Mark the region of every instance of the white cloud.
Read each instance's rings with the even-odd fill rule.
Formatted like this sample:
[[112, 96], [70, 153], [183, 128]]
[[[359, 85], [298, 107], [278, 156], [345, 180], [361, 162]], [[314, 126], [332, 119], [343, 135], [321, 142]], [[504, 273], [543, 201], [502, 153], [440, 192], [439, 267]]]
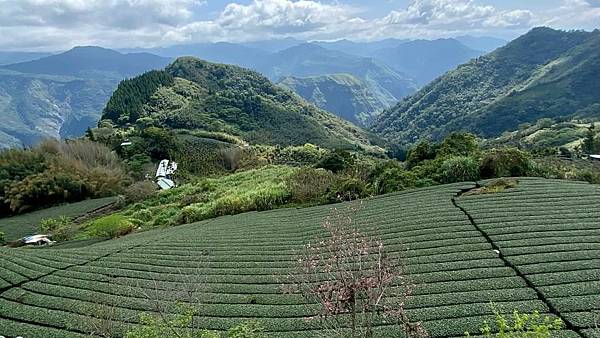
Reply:
[[345, 5], [343, 1], [315, 0], [255, 0], [246, 4], [231, 2], [209, 20], [197, 20], [198, 14], [207, 2], [202, 0], [0, 0], [0, 49], [34, 49], [57, 50], [83, 44], [95, 44], [110, 47], [152, 46], [191, 42], [220, 41], [241, 41], [284, 37], [291, 36], [303, 39], [334, 39], [345, 38], [365, 40], [393, 37], [419, 37], [430, 38], [472, 33], [481, 34], [507, 33], [511, 35], [519, 34], [536, 25], [546, 25], [562, 28], [596, 28], [600, 22], [600, 0], [563, 0], [562, 6], [534, 13], [524, 8], [504, 9], [484, 4], [479, 0], [413, 0], [408, 6], [391, 11], [386, 15], [373, 19], [364, 19], [364, 8]]
[[549, 10], [539, 23], [541, 25], [549, 26], [558, 28], [569, 29], [595, 29], [600, 28], [600, 0], [563, 0], [561, 6], [555, 9]]

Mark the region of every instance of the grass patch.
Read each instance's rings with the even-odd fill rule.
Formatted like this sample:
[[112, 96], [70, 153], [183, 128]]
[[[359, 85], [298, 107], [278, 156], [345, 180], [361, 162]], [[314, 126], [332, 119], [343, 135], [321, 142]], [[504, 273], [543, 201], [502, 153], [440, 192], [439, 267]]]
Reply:
[[115, 201], [114, 197], [103, 198], [88, 200], [54, 207], [7, 218], [0, 218], [0, 231], [4, 232], [6, 237], [6, 241], [9, 242], [37, 232], [40, 223], [43, 219], [58, 218], [62, 216], [72, 218], [85, 214], [91, 211], [107, 205]]

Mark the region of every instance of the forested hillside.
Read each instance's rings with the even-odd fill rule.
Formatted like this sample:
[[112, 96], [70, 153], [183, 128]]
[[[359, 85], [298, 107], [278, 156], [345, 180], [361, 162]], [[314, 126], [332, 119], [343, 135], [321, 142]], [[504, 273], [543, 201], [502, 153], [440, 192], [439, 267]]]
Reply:
[[308, 101], [313, 103], [318, 107], [334, 113], [338, 116], [355, 124], [363, 127], [368, 126], [377, 115], [385, 109], [393, 105], [397, 101], [394, 97], [384, 92], [380, 91], [375, 87], [370, 86], [363, 81], [349, 74], [335, 74], [302, 78], [288, 76], [282, 79], [279, 84], [288, 88], [296, 93]]
[[253, 143], [288, 145], [310, 143], [332, 147], [369, 148], [370, 144], [367, 133], [327, 112], [319, 109], [290, 92], [275, 85], [258, 73], [235, 66], [216, 64], [189, 57], [178, 59], [163, 71], [152, 72], [121, 83], [103, 112], [103, 119], [108, 119], [119, 125], [130, 123], [142, 123], [166, 128], [200, 130], [215, 132], [223, 132], [239, 136]]
[[541, 118], [596, 118], [600, 117], [600, 31], [587, 32], [581, 31], [566, 32], [545, 28], [536, 28], [500, 49], [461, 66], [433, 82], [380, 116], [373, 129], [381, 135], [398, 141], [411, 143], [426, 137], [439, 138], [452, 131], [467, 130], [488, 138], [499, 135], [504, 131], [517, 129], [519, 124], [536, 121]]

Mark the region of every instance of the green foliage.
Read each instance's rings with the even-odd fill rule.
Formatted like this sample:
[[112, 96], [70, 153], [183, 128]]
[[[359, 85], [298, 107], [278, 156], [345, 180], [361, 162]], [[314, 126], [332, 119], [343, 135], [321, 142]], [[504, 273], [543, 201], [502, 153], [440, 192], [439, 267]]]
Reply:
[[[512, 318], [508, 318], [497, 310], [492, 304], [495, 317], [495, 328], [492, 328], [486, 320], [480, 330], [483, 337], [489, 338], [493, 337], [504, 338], [548, 338], [552, 337], [552, 332], [561, 330], [564, 326], [562, 320], [558, 318], [554, 318], [547, 316], [542, 316], [537, 310], [530, 314], [521, 314], [518, 310], [514, 310], [512, 314]], [[466, 337], [471, 337], [469, 333], [465, 332]], [[495, 333], [496, 328], [498, 332]]]
[[426, 160], [430, 160], [435, 158], [437, 154], [437, 145], [432, 144], [427, 141], [422, 141], [414, 147], [409, 150], [407, 158], [406, 165], [407, 169], [412, 169], [420, 163]]
[[374, 193], [378, 195], [404, 190], [410, 188], [415, 187], [416, 183], [416, 176], [411, 172], [407, 171], [398, 163], [394, 161], [385, 161], [387, 162], [378, 163], [375, 168], [370, 178]]
[[480, 151], [478, 143], [476, 138], [473, 134], [467, 133], [452, 133], [448, 136], [447, 136], [439, 146], [436, 156], [443, 157], [443, 158], [455, 156], [462, 157], [473, 156], [477, 156]]
[[343, 178], [337, 181], [331, 192], [330, 192], [328, 197], [331, 202], [347, 201], [351, 201], [370, 196], [370, 190], [367, 185], [363, 180], [356, 178], [349, 177], [351, 178]]
[[354, 164], [354, 157], [348, 151], [342, 150], [335, 150], [324, 157], [316, 166], [318, 168], [322, 168], [330, 171], [336, 173], [346, 170], [350, 166]]
[[230, 329], [227, 334], [227, 338], [266, 338], [265, 330], [261, 323], [257, 321], [248, 321]]
[[68, 217], [63, 215], [56, 218], [48, 218], [40, 220], [39, 229], [40, 234], [51, 234], [54, 241], [63, 241], [71, 239], [75, 231], [72, 226], [72, 220]]
[[260, 144], [299, 145], [310, 143], [348, 149], [361, 148], [379, 151], [381, 149], [371, 146], [367, 133], [327, 112], [308, 104], [288, 91], [272, 84], [267, 78], [255, 72], [234, 66], [211, 63], [188, 57], [178, 59], [164, 71], [148, 73], [140, 77], [122, 82], [107, 105], [103, 116], [122, 125], [128, 122], [135, 122], [140, 118], [153, 120], [152, 125], [172, 129], [200, 130], [204, 132], [226, 134]]
[[103, 112], [102, 119], [107, 119], [112, 121], [117, 124], [123, 124], [128, 122], [132, 123], [137, 121], [143, 108], [143, 104], [147, 102], [157, 89], [161, 86], [167, 86], [173, 83], [173, 76], [167, 72], [153, 70], [137, 77], [123, 81], [118, 85], [117, 89], [110, 98]]
[[122, 236], [128, 234], [134, 230], [134, 226], [128, 218], [122, 215], [114, 214], [97, 219], [93, 221], [85, 227], [85, 231], [88, 236], [93, 237], [105, 237], [114, 238]]
[[507, 177], [529, 176], [533, 171], [533, 163], [529, 154], [516, 148], [500, 148], [486, 151], [483, 155], [480, 166], [480, 171], [482, 178]]
[[562, 31], [545, 28], [536, 28], [489, 54], [472, 60], [447, 73], [380, 115], [372, 127], [379, 135], [403, 143], [410, 143], [427, 138], [439, 139], [453, 131], [466, 130], [487, 138], [498, 136], [504, 131], [515, 130], [524, 123], [533, 123], [542, 118], [599, 118], [597, 77], [600, 71], [600, 32]]
[[439, 178], [441, 183], [450, 183], [472, 181], [478, 180], [480, 176], [479, 168], [479, 164], [477, 160], [471, 157], [459, 156], [455, 157], [450, 157], [444, 160], [439, 170]]
[[7, 150], [0, 152], [0, 210], [10, 213], [18, 213], [50, 206], [61, 203], [78, 201], [88, 198], [110, 196], [121, 192], [129, 180], [119, 158], [106, 146], [87, 140], [68, 141], [62, 142], [54, 140], [47, 140], [30, 150]]
[[140, 323], [143, 326], [139, 326], [127, 332], [125, 336], [127, 338], [153, 338], [174, 337], [187, 338], [202, 337], [200, 338], [210, 337], [210, 333], [202, 333], [199, 335], [195, 335], [187, 330], [185, 329], [192, 323], [196, 310], [192, 307], [182, 303], [177, 303], [177, 313], [173, 318], [165, 319], [164, 316], [153, 314], [144, 313], [140, 314]]
[[308, 203], [323, 203], [326, 195], [332, 190], [338, 179], [333, 173], [325, 170], [306, 167], [300, 169], [289, 177], [286, 183], [290, 190], [292, 200], [301, 204]]
[[0, 245], [4, 244], [6, 241], [6, 236], [4, 232], [2, 231], [0, 231]]
[[152, 181], [145, 180], [143, 181], [139, 181], [134, 183], [125, 189], [124, 194], [126, 201], [132, 203], [139, 202], [150, 198], [156, 194], [158, 189], [156, 183]]

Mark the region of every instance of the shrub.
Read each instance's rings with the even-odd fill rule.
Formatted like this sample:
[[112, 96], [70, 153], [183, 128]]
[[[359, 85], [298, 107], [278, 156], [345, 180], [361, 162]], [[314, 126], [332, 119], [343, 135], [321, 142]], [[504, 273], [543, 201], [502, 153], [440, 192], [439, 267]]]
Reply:
[[316, 166], [318, 168], [322, 168], [330, 171], [336, 173], [346, 170], [350, 166], [354, 163], [354, 159], [352, 155], [348, 151], [342, 150], [335, 150], [329, 154], [324, 157]]
[[122, 236], [131, 233], [133, 230], [133, 225], [129, 219], [122, 215], [114, 214], [115, 215], [106, 216], [98, 219], [89, 224], [86, 228], [86, 232], [89, 236], [94, 237], [107, 237], [114, 238]]
[[133, 213], [131, 216], [133, 218], [144, 222], [148, 222], [152, 220], [153, 218], [153, 214], [150, 210], [146, 209], [142, 209]]
[[0, 231], [0, 245], [4, 244], [6, 240], [6, 237], [4, 232]]
[[45, 171], [41, 173], [30, 175], [21, 181], [11, 184], [5, 195], [5, 203], [9, 204], [11, 210], [18, 213], [37, 208], [45, 207], [60, 203], [77, 201], [83, 199], [89, 195], [87, 189], [85, 180], [79, 175], [73, 172], [64, 172], [58, 168]]
[[448, 157], [457, 156], [463, 157], [475, 155], [479, 152], [479, 146], [476, 138], [473, 134], [467, 133], [452, 133], [443, 140], [439, 147], [437, 154], [437, 156], [444, 158]]
[[407, 158], [406, 167], [409, 170], [415, 167], [425, 160], [433, 160], [436, 156], [437, 150], [437, 146], [427, 141], [422, 141], [414, 147], [409, 150]]
[[[552, 337], [552, 331], [560, 331], [563, 327], [563, 323], [561, 319], [554, 319], [548, 316], [543, 317], [536, 311], [531, 314], [522, 314], [517, 310], [513, 310], [512, 318], [508, 318], [504, 315], [499, 313], [497, 309], [492, 305], [495, 317], [495, 326], [497, 326], [498, 333], [492, 334], [493, 329], [486, 320], [480, 330], [484, 338], [498, 337], [499, 338], [548, 338]], [[465, 332], [466, 337], [471, 337], [469, 332]]]
[[344, 201], [350, 201], [366, 197], [370, 195], [369, 190], [365, 182], [359, 179], [353, 178], [346, 178], [338, 181], [334, 187], [334, 188], [329, 194], [329, 201], [333, 202]]
[[373, 187], [373, 192], [376, 194], [384, 194], [407, 189], [415, 186], [416, 178], [414, 174], [405, 170], [400, 165], [393, 161], [389, 161], [387, 162], [378, 164], [373, 172], [371, 180]]
[[75, 229], [73, 229], [70, 218], [65, 216], [59, 216], [61, 217], [43, 219], [40, 221], [39, 228], [40, 233], [45, 234], [51, 234], [53, 239], [57, 241], [63, 241], [71, 239], [75, 233]]
[[228, 338], [266, 338], [265, 330], [261, 323], [256, 321], [248, 321], [230, 329], [227, 334]]
[[508, 177], [529, 176], [533, 171], [533, 163], [529, 154], [518, 149], [514, 148], [502, 148], [498, 149], [493, 149], [486, 152], [483, 155], [480, 166], [480, 173], [483, 178]]
[[479, 171], [479, 164], [474, 158], [461, 156], [459, 157], [452, 157], [445, 160], [442, 164], [439, 171], [440, 183], [452, 183], [478, 180], [480, 176]]
[[292, 199], [296, 202], [303, 203], [317, 202], [325, 199], [327, 194], [333, 187], [336, 181], [336, 176], [330, 172], [325, 170], [306, 167], [300, 169], [289, 178], [286, 183], [290, 190]]
[[125, 189], [124, 194], [127, 202], [132, 203], [140, 202], [149, 198], [153, 196], [157, 193], [157, 185], [151, 181], [145, 180], [143, 181], [139, 181], [134, 183]]

